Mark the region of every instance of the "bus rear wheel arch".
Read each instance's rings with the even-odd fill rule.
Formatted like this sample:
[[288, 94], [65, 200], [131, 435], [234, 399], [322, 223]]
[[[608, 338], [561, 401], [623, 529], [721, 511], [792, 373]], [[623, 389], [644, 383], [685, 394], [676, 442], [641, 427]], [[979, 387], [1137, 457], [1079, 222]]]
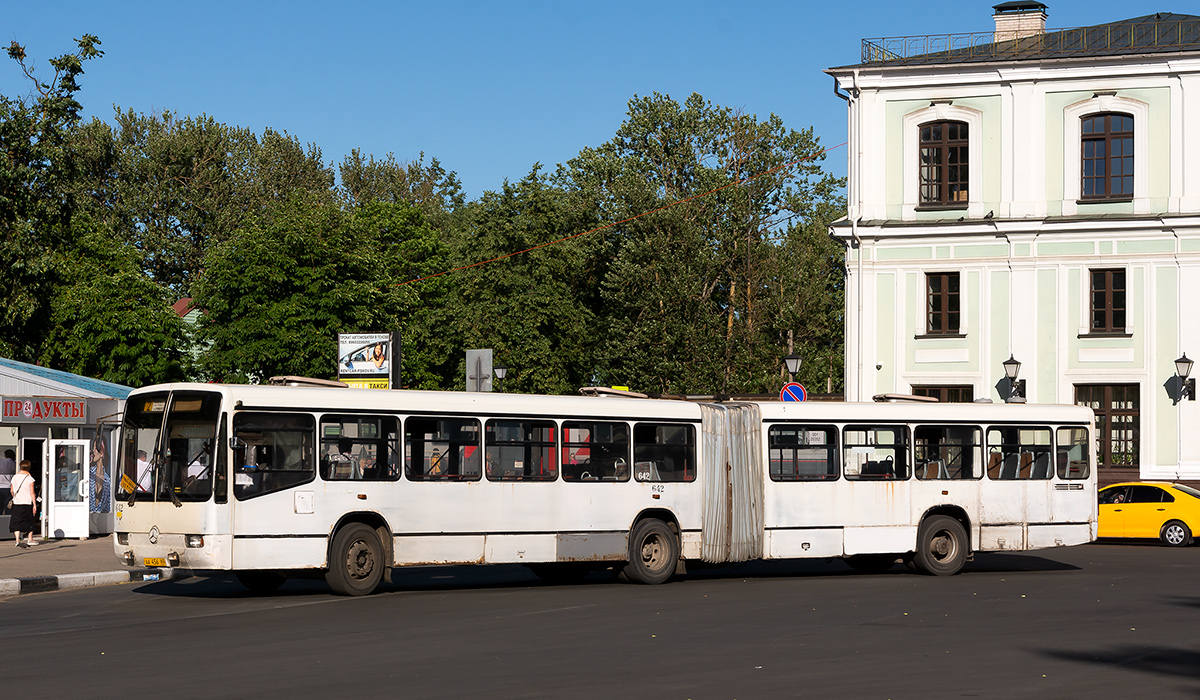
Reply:
[[968, 555], [969, 543], [965, 527], [956, 519], [946, 515], [933, 515], [924, 520], [918, 530], [916, 546], [912, 561], [918, 571], [932, 575], [953, 575], [959, 573], [965, 564]]
[[356, 596], [369, 594], [377, 588], [387, 568], [385, 550], [377, 529], [360, 522], [351, 522], [337, 530], [332, 540], [329, 557], [329, 567], [324, 578], [336, 594]]
[[647, 518], [637, 522], [631, 532], [629, 539], [629, 559], [621, 572], [624, 578], [634, 583], [651, 584], [665, 583], [676, 571], [680, 555], [680, 545], [679, 538], [674, 529], [665, 522], [656, 518]]

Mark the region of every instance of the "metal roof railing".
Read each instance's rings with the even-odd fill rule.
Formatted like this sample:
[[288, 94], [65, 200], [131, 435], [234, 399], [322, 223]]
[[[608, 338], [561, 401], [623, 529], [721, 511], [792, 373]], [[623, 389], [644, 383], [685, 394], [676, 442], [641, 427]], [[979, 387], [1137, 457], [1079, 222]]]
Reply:
[[994, 32], [985, 32], [863, 39], [861, 59], [863, 64], [896, 63], [949, 63], [994, 60], [1016, 60], [1055, 57], [1094, 56], [1200, 50], [1200, 20], [1193, 17], [1184, 20], [1120, 22], [1093, 26], [1053, 30], [1018, 38], [1007, 38]]

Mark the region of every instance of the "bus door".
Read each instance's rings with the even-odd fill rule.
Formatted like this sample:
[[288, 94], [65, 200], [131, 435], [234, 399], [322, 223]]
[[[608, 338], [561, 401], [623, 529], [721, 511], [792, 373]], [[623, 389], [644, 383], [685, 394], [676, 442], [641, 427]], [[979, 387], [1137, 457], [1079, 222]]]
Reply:
[[1054, 522], [1075, 524], [1095, 522], [1096, 518], [1095, 476], [1092, 467], [1092, 451], [1094, 446], [1086, 426], [1058, 427], [1056, 433], [1055, 476], [1052, 495], [1052, 512]]
[[88, 457], [89, 440], [49, 440], [50, 457], [43, 486], [43, 501], [47, 519], [44, 534], [49, 537], [86, 539], [89, 535], [89, 496], [91, 485]]

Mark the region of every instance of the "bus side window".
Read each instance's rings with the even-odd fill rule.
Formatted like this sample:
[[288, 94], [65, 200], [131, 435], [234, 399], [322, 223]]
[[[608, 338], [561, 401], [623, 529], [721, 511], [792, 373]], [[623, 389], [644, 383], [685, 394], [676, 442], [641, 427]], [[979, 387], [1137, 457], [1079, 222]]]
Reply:
[[637, 423], [634, 428], [634, 476], [639, 481], [664, 482], [690, 482], [696, 479], [695, 427], [687, 424]]
[[769, 474], [772, 481], [837, 480], [839, 471], [837, 459], [837, 427], [830, 425], [775, 425], [768, 430]]
[[421, 416], [407, 418], [404, 423], [405, 437], [405, 470], [407, 479], [417, 481], [446, 480], [476, 480], [480, 478], [481, 466], [481, 427], [479, 421], [472, 419]]
[[999, 480], [1046, 480], [1051, 478], [1050, 457], [1052, 448], [1051, 429], [1046, 426], [1006, 426], [989, 428], [987, 432], [987, 447], [989, 455], [989, 478]]
[[238, 445], [235, 451], [234, 480], [234, 493], [239, 501], [288, 488], [311, 481], [314, 477], [316, 456], [314, 446], [315, 419], [309, 414], [278, 414], [243, 412], [234, 416], [234, 435]]
[[932, 426], [924, 425], [914, 429], [914, 452], [917, 478], [921, 480], [948, 480], [975, 479], [981, 477], [982, 441], [982, 430], [977, 426], [943, 425]]
[[907, 426], [875, 425], [847, 425], [843, 431], [844, 477], [851, 480], [909, 479], [909, 434]]

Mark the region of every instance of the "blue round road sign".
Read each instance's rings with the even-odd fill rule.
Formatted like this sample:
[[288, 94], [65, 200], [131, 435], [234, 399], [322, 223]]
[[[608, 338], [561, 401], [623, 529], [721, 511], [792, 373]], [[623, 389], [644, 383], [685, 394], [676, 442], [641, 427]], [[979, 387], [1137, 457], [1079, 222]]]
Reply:
[[807, 400], [807, 393], [805, 389], [800, 383], [790, 382], [785, 384], [780, 393], [780, 400], [796, 402]]

